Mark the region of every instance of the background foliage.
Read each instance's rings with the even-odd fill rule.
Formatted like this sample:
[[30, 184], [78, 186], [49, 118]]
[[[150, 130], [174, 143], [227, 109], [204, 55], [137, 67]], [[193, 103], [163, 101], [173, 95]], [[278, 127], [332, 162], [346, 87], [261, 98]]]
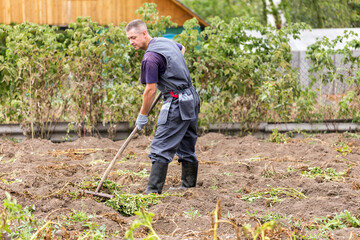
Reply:
[[[143, 86], [139, 85], [140, 65], [143, 52], [134, 50], [130, 45], [124, 31], [125, 23], [118, 26], [102, 26], [86, 18], [80, 18], [65, 30], [31, 23], [25, 23], [13, 26], [0, 24], [0, 123], [21, 122], [29, 136], [49, 137], [51, 127], [60, 121], [69, 121], [81, 128], [79, 134], [86, 133], [96, 134], [95, 124], [99, 122], [114, 124], [120, 121], [134, 121], [141, 106]], [[196, 19], [188, 20], [184, 25], [184, 30], [175, 39], [187, 48], [185, 56], [195, 86], [200, 96], [202, 104], [200, 119], [200, 125], [204, 126], [216, 122], [241, 122], [248, 128], [264, 121], [321, 121], [327, 119], [345, 118], [358, 119], [359, 92], [356, 87], [334, 105], [318, 108], [317, 91], [312, 91], [310, 86], [300, 86], [298, 71], [291, 66], [292, 56], [289, 44], [289, 38], [296, 38], [302, 29], [309, 29], [308, 25], [302, 23], [288, 24], [280, 29], [263, 25], [254, 18], [240, 18], [224, 19], [216, 17], [208, 20], [211, 25], [200, 32], [195, 28], [199, 27]], [[351, 50], [360, 48], [359, 40], [353, 40], [340, 50], [335, 50], [335, 44], [324, 37], [308, 48], [307, 56], [311, 63], [310, 71], [313, 75], [313, 82], [324, 84], [328, 82], [346, 81], [353, 86], [357, 86], [359, 77], [359, 57], [354, 56]], [[169, 17], [159, 17], [155, 4], [145, 4], [138, 11], [148, 24], [151, 35], [155, 37], [164, 33], [166, 28], [175, 26]], [[333, 54], [342, 54], [344, 63], [351, 65], [351, 74], [345, 78], [331, 60]], [[340, 42], [355, 34], [350, 32], [336, 41]]]
[[255, 19], [256, 21], [265, 25], [269, 23], [268, 18], [270, 15], [274, 17], [276, 24], [279, 28], [286, 24], [280, 19], [282, 14], [288, 23], [295, 23], [304, 22], [314, 28], [337, 28], [360, 27], [360, 0], [281, 0], [279, 4], [276, 4], [277, 1], [271, 0], [191, 0], [181, 0], [184, 4], [188, 6], [205, 19], [209, 21], [213, 17], [217, 16], [229, 23], [233, 17], [250, 17]]

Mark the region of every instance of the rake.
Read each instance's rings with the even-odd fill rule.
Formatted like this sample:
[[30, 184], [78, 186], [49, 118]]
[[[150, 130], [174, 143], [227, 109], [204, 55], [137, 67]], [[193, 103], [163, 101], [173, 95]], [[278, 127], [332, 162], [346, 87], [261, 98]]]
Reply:
[[[137, 132], [139, 131], [136, 125], [133, 130], [127, 139], [123, 144], [113, 159], [104, 173], [99, 184], [98, 185], [96, 190], [95, 191], [95, 192], [85, 190], [84, 193], [100, 197], [107, 198], [111, 198], [114, 196], [113, 195], [102, 193], [99, 192], [105, 180], [115, 163], [117, 158], [121, 155], [129, 143], [134, 137]], [[159, 93], [154, 100], [150, 108], [149, 114], [150, 113], [157, 103], [161, 97], [161, 93]]]

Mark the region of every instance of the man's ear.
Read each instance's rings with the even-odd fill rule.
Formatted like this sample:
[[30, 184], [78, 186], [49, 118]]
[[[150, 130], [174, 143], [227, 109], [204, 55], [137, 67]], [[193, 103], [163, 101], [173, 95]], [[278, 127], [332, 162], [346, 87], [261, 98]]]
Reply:
[[145, 38], [148, 33], [145, 29], [142, 33]]

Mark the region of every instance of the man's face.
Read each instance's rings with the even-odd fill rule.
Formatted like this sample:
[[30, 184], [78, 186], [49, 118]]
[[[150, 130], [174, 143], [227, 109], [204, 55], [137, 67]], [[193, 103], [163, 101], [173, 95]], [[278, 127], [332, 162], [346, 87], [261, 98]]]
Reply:
[[129, 38], [130, 43], [135, 49], [136, 50], [141, 49], [146, 50], [147, 46], [146, 45], [146, 40], [145, 35], [146, 37], [146, 31], [144, 31], [140, 33], [134, 29], [132, 29], [127, 32], [126, 33], [128, 40]]

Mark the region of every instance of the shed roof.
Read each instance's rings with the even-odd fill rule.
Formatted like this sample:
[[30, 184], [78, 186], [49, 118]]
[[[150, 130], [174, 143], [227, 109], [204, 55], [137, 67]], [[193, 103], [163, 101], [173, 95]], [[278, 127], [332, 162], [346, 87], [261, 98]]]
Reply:
[[172, 1], [176, 4], [186, 12], [190, 15], [191, 15], [196, 18], [197, 18], [197, 21], [198, 19], [200, 25], [206, 27], [204, 26], [209, 26], [209, 24], [203, 19], [189, 8], [178, 0], [170, 0]]

